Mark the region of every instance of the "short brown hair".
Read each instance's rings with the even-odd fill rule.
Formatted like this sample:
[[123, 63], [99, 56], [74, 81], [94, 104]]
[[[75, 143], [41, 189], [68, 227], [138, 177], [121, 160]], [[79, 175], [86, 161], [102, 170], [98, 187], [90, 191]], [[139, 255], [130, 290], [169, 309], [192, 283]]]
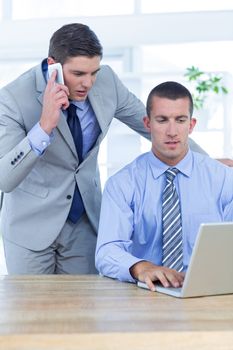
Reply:
[[150, 114], [152, 106], [152, 101], [153, 97], [157, 96], [163, 98], [167, 98], [173, 100], [175, 100], [181, 98], [188, 98], [189, 100], [189, 105], [190, 117], [192, 117], [193, 111], [193, 101], [192, 96], [188, 89], [186, 87], [179, 83], [172, 81], [168, 81], [163, 83], [162, 83], [153, 88], [149, 94], [146, 105], [147, 115], [150, 116]]
[[53, 34], [50, 41], [48, 56], [53, 58], [56, 62], [60, 62], [62, 65], [70, 57], [82, 56], [86, 56], [90, 57], [99, 56], [102, 58], [103, 50], [99, 40], [94, 32], [86, 25], [79, 23], [71, 23], [73, 24], [64, 25]]

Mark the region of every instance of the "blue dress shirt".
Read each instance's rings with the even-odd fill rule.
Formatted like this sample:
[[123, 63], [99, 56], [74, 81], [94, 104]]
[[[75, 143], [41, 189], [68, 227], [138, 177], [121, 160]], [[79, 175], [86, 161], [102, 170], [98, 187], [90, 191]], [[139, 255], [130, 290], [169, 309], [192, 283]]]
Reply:
[[[124, 281], [134, 281], [129, 271], [130, 267], [141, 260], [146, 260], [161, 266], [162, 256], [162, 212], [161, 208], [162, 196], [166, 180], [165, 171], [170, 167], [161, 162], [151, 151], [140, 156], [109, 179], [106, 184], [103, 196], [99, 229], [96, 252], [96, 266], [101, 274]], [[206, 156], [189, 150], [186, 156], [175, 166], [180, 171], [174, 181], [180, 200], [182, 216], [183, 254], [183, 262], [185, 269], [187, 269], [200, 223], [208, 222], [233, 221], [233, 169], [226, 166]]]

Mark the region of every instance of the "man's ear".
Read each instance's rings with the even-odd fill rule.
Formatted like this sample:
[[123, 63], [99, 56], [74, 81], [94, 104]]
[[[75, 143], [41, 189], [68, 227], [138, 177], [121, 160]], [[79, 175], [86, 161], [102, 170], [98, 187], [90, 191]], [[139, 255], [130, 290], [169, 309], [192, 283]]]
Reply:
[[56, 62], [52, 57], [48, 57], [47, 60], [48, 65], [55, 64]]
[[150, 132], [151, 128], [150, 130], [150, 118], [147, 116], [146, 115], [143, 119], [145, 129]]
[[191, 134], [195, 126], [197, 121], [196, 118], [191, 118], [190, 123], [189, 134]]

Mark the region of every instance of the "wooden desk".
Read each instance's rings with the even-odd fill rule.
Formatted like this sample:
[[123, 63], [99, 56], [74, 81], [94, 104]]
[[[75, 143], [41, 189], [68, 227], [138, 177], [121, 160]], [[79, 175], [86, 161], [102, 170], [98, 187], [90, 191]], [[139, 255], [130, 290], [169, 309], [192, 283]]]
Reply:
[[233, 295], [197, 298], [182, 300], [137, 288], [135, 285], [120, 282], [98, 276], [80, 276], [54, 275], [49, 276], [0, 276], [0, 349], [34, 350], [41, 349], [51, 350], [76, 349], [118, 350], [131, 349], [136, 350], [163, 349], [211, 349], [226, 350], [233, 349]]

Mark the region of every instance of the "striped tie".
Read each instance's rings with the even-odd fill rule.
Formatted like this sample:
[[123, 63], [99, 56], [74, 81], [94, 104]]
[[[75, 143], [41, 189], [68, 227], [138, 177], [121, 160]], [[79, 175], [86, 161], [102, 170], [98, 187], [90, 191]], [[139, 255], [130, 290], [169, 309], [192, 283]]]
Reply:
[[183, 269], [183, 258], [182, 235], [182, 226], [180, 206], [179, 200], [174, 183], [173, 182], [175, 177], [179, 171], [178, 169], [174, 168], [170, 168], [165, 172], [166, 176], [166, 186], [163, 192], [162, 207], [163, 234], [163, 251], [162, 264], [167, 267], [180, 271]]

